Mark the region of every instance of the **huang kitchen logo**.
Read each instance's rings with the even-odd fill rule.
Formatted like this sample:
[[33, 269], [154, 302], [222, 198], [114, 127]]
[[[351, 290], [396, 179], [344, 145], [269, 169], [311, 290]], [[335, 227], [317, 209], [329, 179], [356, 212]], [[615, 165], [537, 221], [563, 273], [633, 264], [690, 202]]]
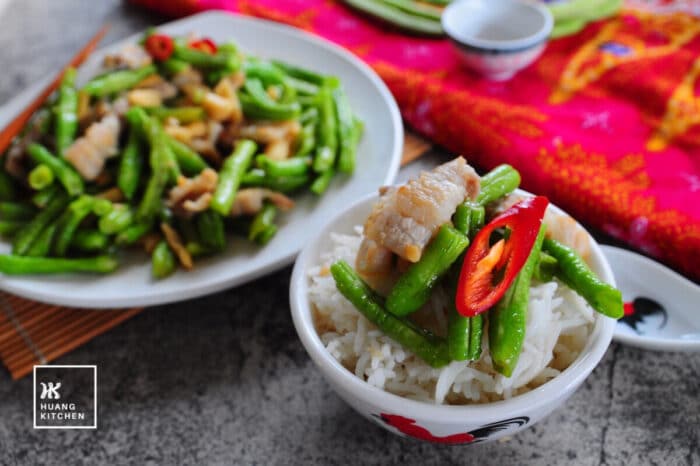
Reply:
[[45, 383], [41, 381], [42, 391], [40, 397], [42, 400], [47, 398], [50, 399], [56, 399], [56, 400], [60, 399], [60, 395], [58, 390], [61, 386], [60, 382], [56, 383], [52, 382]]
[[34, 367], [34, 429], [97, 429], [97, 366], [76, 365], [72, 366], [62, 365], [42, 365]]

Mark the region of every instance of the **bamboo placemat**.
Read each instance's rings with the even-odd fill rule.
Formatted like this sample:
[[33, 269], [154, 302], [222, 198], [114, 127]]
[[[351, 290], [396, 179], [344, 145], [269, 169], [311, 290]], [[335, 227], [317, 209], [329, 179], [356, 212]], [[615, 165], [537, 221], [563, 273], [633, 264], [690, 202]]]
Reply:
[[[104, 310], [77, 309], [50, 305], [0, 292], [0, 358], [15, 380], [31, 373], [34, 365], [48, 363], [76, 348], [133, 316], [141, 312], [143, 308]], [[430, 144], [421, 138], [412, 134], [406, 134], [402, 159], [402, 166], [424, 154], [431, 148]]]

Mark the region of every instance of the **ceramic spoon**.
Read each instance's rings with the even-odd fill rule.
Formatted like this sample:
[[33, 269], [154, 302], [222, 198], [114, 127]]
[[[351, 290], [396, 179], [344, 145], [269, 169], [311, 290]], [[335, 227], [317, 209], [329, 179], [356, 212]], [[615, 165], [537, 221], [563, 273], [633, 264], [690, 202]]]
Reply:
[[625, 304], [625, 317], [618, 322], [614, 336], [615, 341], [643, 348], [664, 351], [700, 351], [700, 287], [668, 268], [646, 257], [624, 249], [605, 245], [601, 247], [613, 270], [618, 288], [622, 291]]

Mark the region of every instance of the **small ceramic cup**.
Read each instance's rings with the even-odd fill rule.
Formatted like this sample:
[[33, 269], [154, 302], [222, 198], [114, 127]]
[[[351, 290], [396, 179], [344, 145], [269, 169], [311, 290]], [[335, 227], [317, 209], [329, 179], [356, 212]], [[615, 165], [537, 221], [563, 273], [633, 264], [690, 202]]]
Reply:
[[497, 81], [508, 80], [516, 73], [536, 60], [543, 51], [553, 26], [553, 18], [547, 7], [539, 2], [523, 0], [501, 0], [497, 1], [475, 0], [459, 0], [447, 6], [442, 16], [442, 25], [461, 60], [467, 67], [488, 79]]
[[[378, 196], [371, 194], [341, 212], [309, 242], [297, 258], [290, 285], [290, 301], [295, 328], [305, 348], [325, 378], [339, 395], [360, 414], [395, 434], [438, 443], [460, 444], [491, 441], [512, 434], [533, 424], [564, 403], [575, 391], [600, 361], [611, 341], [615, 321], [597, 314], [592, 332], [584, 348], [574, 362], [559, 375], [534, 390], [506, 400], [486, 404], [461, 406], [439, 405], [415, 401], [392, 394], [369, 384], [346, 369], [326, 350], [315, 328], [308, 293], [308, 269], [320, 263], [321, 254], [331, 247], [330, 232], [351, 233], [355, 225], [363, 224]], [[595, 241], [589, 237], [591, 244], [590, 265], [603, 281], [614, 284], [612, 272], [603, 254]], [[560, 215], [566, 215], [559, 209], [550, 205], [549, 209]]]

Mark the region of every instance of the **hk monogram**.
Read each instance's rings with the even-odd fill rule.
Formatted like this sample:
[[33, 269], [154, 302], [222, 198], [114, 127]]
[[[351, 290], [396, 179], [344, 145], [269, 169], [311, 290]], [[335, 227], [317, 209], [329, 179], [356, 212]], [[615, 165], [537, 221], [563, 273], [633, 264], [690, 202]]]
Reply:
[[42, 391], [40, 397], [42, 399], [56, 399], [56, 400], [60, 399], [60, 395], [58, 390], [61, 386], [60, 382], [55, 384], [52, 382], [48, 382], [48, 385], [41, 381]]

